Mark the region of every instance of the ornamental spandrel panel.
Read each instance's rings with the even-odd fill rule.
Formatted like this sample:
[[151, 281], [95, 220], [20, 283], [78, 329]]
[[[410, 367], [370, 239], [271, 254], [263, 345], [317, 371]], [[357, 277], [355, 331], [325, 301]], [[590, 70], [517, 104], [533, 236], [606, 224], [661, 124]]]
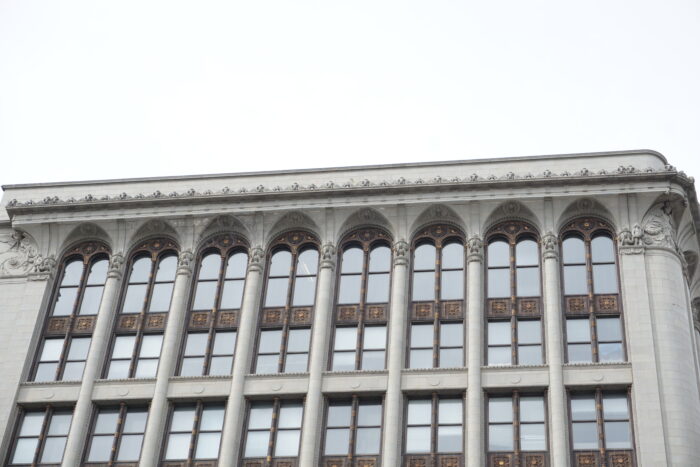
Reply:
[[434, 318], [434, 308], [435, 304], [432, 302], [421, 302], [417, 303], [413, 303], [412, 308], [412, 313], [411, 320], [421, 320], [432, 321]]
[[383, 322], [387, 321], [388, 311], [388, 306], [385, 304], [381, 304], [377, 305], [367, 305], [365, 312], [365, 321], [370, 322]]
[[517, 298], [517, 312], [518, 316], [523, 317], [537, 317], [541, 316], [541, 300], [538, 298]]
[[547, 457], [546, 453], [522, 453], [521, 456], [521, 467], [545, 467], [547, 464]]
[[158, 313], [156, 314], [150, 313], [146, 315], [145, 321], [145, 329], [151, 331], [160, 330], [164, 330], [167, 322], [167, 313]]
[[404, 467], [434, 467], [431, 456], [429, 455], [418, 456], [414, 455], [408, 455], [404, 457]]
[[447, 301], [441, 303], [441, 318], [448, 320], [452, 319], [456, 320], [463, 319], [464, 314], [463, 305], [461, 301]]
[[85, 316], [81, 317], [79, 316], [74, 320], [73, 327], [73, 332], [78, 334], [80, 333], [91, 334], [94, 329], [95, 324], [96, 320], [96, 316]]
[[633, 451], [607, 451], [607, 467], [633, 467]]
[[49, 320], [47, 325], [46, 332], [47, 335], [52, 335], [65, 334], [67, 331], [70, 324], [70, 317], [54, 317]]
[[298, 464], [298, 460], [295, 458], [290, 458], [286, 459], [273, 459], [271, 465], [273, 467], [296, 467]]
[[599, 467], [600, 465], [599, 453], [594, 451], [589, 451], [585, 452], [574, 452], [574, 467]]
[[254, 460], [244, 460], [243, 463], [243, 467], [268, 467], [267, 460], [256, 459]]
[[354, 463], [354, 467], [378, 467], [380, 464], [379, 456], [371, 456], [373, 457], [366, 456], [362, 456], [364, 457], [359, 457], [355, 459]]
[[226, 311], [224, 312], [218, 312], [216, 319], [216, 327], [221, 329], [232, 328], [236, 327], [238, 324], [239, 311]]
[[195, 312], [191, 313], [189, 323], [189, 329], [193, 330], [200, 329], [207, 329], [209, 326], [212, 313], [207, 311], [205, 312]]
[[565, 313], [568, 315], [589, 315], [589, 301], [588, 296], [566, 296], [565, 299]]
[[276, 309], [264, 309], [262, 313], [261, 322], [261, 327], [275, 327], [283, 325], [284, 321], [285, 314], [285, 310], [280, 308], [279, 309], [275, 308]]
[[289, 320], [291, 325], [311, 325], [313, 316], [312, 308], [308, 307], [303, 307], [299, 308], [292, 308], [290, 311], [290, 318]]
[[117, 325], [117, 331], [135, 331], [139, 326], [141, 319], [142, 319], [141, 315], [133, 314], [123, 315], [119, 317]]
[[488, 317], [493, 318], [506, 318], [511, 316], [512, 312], [511, 304], [511, 300], [507, 298], [500, 299], [489, 299], [487, 302], [487, 311]]
[[595, 307], [595, 311], [600, 314], [620, 314], [619, 300], [619, 296], [616, 294], [613, 295], [597, 295], [594, 297]]
[[215, 467], [219, 464], [218, 463], [217, 461], [196, 461], [192, 463], [193, 467]]
[[448, 455], [439, 455], [437, 462], [437, 467], [464, 467], [464, 459], [462, 455], [454, 454]]
[[336, 321], [339, 323], [348, 323], [346, 324], [354, 323], [358, 323], [360, 314], [359, 311], [359, 307], [356, 305], [342, 305], [337, 308], [336, 317]]
[[323, 461], [323, 467], [350, 467], [350, 463], [351, 461], [345, 458], [325, 458]]
[[514, 467], [514, 455], [511, 453], [495, 453], [493, 454], [489, 454], [487, 464], [490, 467]]

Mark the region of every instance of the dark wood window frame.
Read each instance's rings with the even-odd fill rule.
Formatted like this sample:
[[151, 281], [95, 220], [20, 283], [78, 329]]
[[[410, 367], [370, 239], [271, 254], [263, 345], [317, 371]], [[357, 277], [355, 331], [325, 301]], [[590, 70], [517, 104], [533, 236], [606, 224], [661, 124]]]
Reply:
[[[507, 392], [486, 393], [484, 414], [487, 456], [487, 467], [498, 467], [503, 465], [544, 466], [549, 465], [549, 432], [547, 396], [546, 392], [521, 391], [516, 390]], [[521, 450], [522, 440], [520, 434], [522, 424], [543, 424], [545, 437], [545, 451], [537, 451]], [[513, 451], [490, 451], [489, 446], [490, 425], [512, 424], [513, 432]], [[511, 423], [491, 422], [489, 415], [489, 402], [492, 398], [507, 397], [512, 399], [512, 418]], [[542, 422], [522, 422], [520, 415], [520, 401], [521, 397], [537, 397], [542, 399], [543, 405], [543, 415]]]
[[[389, 331], [387, 326], [388, 320], [392, 271], [391, 254], [388, 274], [389, 280], [388, 301], [384, 303], [367, 303], [366, 298], [368, 288], [370, 255], [373, 249], [379, 247], [387, 247], [391, 250], [391, 236], [385, 231], [378, 228], [363, 228], [354, 231], [345, 236], [340, 244], [339, 253], [339, 262], [336, 292], [333, 333], [330, 340], [330, 353], [328, 361], [328, 370], [332, 371], [335, 351], [335, 330], [339, 328], [351, 327], [356, 329], [355, 363], [354, 370], [361, 370], [364, 351], [379, 350], [374, 348], [370, 349], [364, 347], [365, 327], [384, 326], [385, 334]], [[344, 252], [351, 248], [360, 248], [363, 253], [363, 262], [362, 271], [356, 275], [361, 275], [360, 304], [339, 304], [340, 284], [342, 273], [342, 261]], [[384, 370], [386, 367], [386, 343], [388, 339], [388, 334], [385, 339], [384, 352]]]
[[[569, 362], [569, 344], [574, 344], [578, 341], [569, 342], [566, 330], [567, 321], [576, 319], [589, 321], [590, 341], [579, 341], [582, 343], [590, 343], [593, 363], [600, 362], [598, 332], [596, 324], [599, 318], [619, 318], [620, 342], [622, 350], [622, 362], [627, 361], [627, 350], [622, 306], [620, 294], [620, 281], [617, 244], [614, 230], [608, 222], [594, 217], [585, 217], [569, 221], [560, 232], [560, 246], [561, 256], [560, 267], [563, 308], [565, 316], [563, 333], [565, 341], [565, 349], [566, 361]], [[593, 267], [591, 251], [591, 241], [600, 236], [608, 237], [612, 242], [618, 292], [614, 294], [595, 294], [593, 287]], [[566, 295], [564, 283], [564, 271], [566, 266], [564, 262], [563, 242], [570, 237], [580, 238], [584, 243], [586, 279], [588, 291], [587, 295]]]
[[[349, 398], [327, 398], [326, 404], [323, 435], [321, 441], [321, 456], [323, 460], [323, 467], [330, 467], [346, 465], [369, 466], [375, 466], [379, 465], [381, 457], [384, 420], [384, 399], [370, 396], [359, 396], [354, 394]], [[337, 455], [325, 454], [325, 444], [328, 428], [343, 428], [349, 430], [348, 454], [344, 455]], [[367, 428], [379, 429], [379, 452], [376, 454], [356, 454], [357, 436], [358, 429]], [[349, 426], [328, 427], [330, 405], [341, 403], [349, 404], [351, 408], [351, 421]], [[381, 413], [379, 425], [359, 425], [358, 417], [360, 404], [373, 403], [380, 406]]]
[[[279, 235], [270, 245], [267, 257], [267, 272], [261, 300], [261, 310], [257, 334], [256, 351], [252, 363], [251, 372], [256, 373], [258, 357], [266, 354], [260, 353], [261, 335], [265, 330], [281, 330], [280, 351], [270, 355], [279, 355], [277, 373], [284, 373], [288, 351], [287, 347], [290, 331], [294, 329], [308, 329], [311, 333], [315, 304], [310, 306], [293, 306], [292, 303], [295, 284], [297, 264], [299, 255], [305, 251], [311, 249], [315, 250], [320, 255], [320, 243], [314, 235], [305, 231], [292, 231]], [[265, 307], [265, 300], [269, 285], [271, 260], [275, 253], [283, 250], [289, 251], [291, 255], [290, 271], [288, 277], [287, 294], [284, 306]], [[314, 297], [318, 288], [318, 273], [320, 266], [320, 261], [317, 267]], [[309, 335], [309, 345], [307, 351], [307, 372], [308, 370], [308, 358], [311, 344]]]
[[[240, 463], [242, 467], [299, 467], [298, 459], [301, 448], [301, 434], [305, 405], [305, 399], [283, 399], [276, 397], [271, 400], [249, 400], [247, 406], [243, 427], [243, 435], [241, 438]], [[299, 426], [286, 428], [289, 430], [299, 431], [299, 443], [296, 457], [276, 457], [275, 454], [278, 433], [284, 430], [278, 427], [280, 416], [280, 410], [285, 403], [300, 404], [302, 408], [301, 420], [299, 420]], [[264, 457], [246, 457], [246, 447], [247, 441], [250, 431], [269, 431], [269, 440], [267, 448], [267, 455]], [[251, 430], [249, 426], [249, 422], [251, 414], [251, 410], [256, 403], [272, 403], [271, 427], [267, 428], [255, 429]]]
[[[94, 264], [99, 261], [109, 261], [110, 253], [109, 247], [102, 242], [94, 241], [87, 241], [72, 247], [64, 254], [61, 263], [61, 268], [54, 286], [50, 303], [43, 327], [42, 338], [36, 352], [30, 375], [30, 380], [35, 381], [41, 360], [41, 355], [47, 340], [56, 339], [63, 339], [62, 349], [57, 360], [50, 360], [57, 364], [54, 381], [62, 380], [66, 363], [72, 361], [69, 356], [73, 339], [91, 339], [95, 324], [98, 310], [90, 314], [80, 314], [86, 289], [95, 285], [88, 285], [88, 277]], [[81, 261], [83, 266], [80, 279], [77, 286], [70, 287], [77, 289], [75, 300], [72, 306], [70, 314], [53, 316], [59, 297], [59, 293], [64, 276], [66, 267], [75, 261]], [[84, 360], [78, 360], [85, 363], [87, 356], [87, 351]], [[100, 286], [104, 289], [104, 281]]]
[[[67, 441], [68, 431], [57, 435], [49, 435], [49, 429], [52, 418], [56, 414], [71, 414], [71, 425], [73, 421], [73, 407], [68, 407], [48, 405], [47, 406], [35, 408], [26, 408], [20, 407], [12, 436], [12, 443], [8, 451], [5, 465], [12, 466], [55, 466], [60, 465], [60, 461], [56, 463], [42, 463], [41, 459], [47, 440], [54, 438], [65, 438]], [[34, 452], [32, 462], [28, 463], [12, 463], [20, 439], [36, 439], [37, 443]], [[28, 413], [43, 413], [43, 421], [39, 433], [31, 436], [20, 436], [20, 434], [25, 418]], [[62, 457], [62, 459], [65, 455], [65, 445]]]
[[[541, 349], [541, 365], [546, 364], [546, 351], [544, 341], [544, 329], [542, 319], [542, 285], [541, 248], [539, 235], [534, 227], [525, 221], [506, 221], [495, 225], [491, 228], [486, 236], [486, 250], [484, 266], [485, 270], [484, 293], [486, 307], [485, 328], [488, 332], [488, 324], [495, 322], [508, 322], [510, 326], [510, 335], [511, 365], [520, 365], [518, 347], [539, 345]], [[539, 286], [540, 292], [538, 296], [517, 296], [517, 271], [519, 267], [516, 263], [516, 246], [523, 240], [534, 241], [538, 247], [537, 256], [538, 260], [537, 267], [539, 271]], [[488, 273], [489, 269], [488, 246], [497, 241], [506, 242], [509, 247], [509, 266], [495, 269], [509, 269], [510, 285], [510, 297], [504, 298], [488, 298]], [[524, 321], [538, 321], [540, 329], [540, 339], [539, 344], [520, 343], [518, 337], [518, 323]], [[493, 347], [498, 347], [502, 345], [489, 345], [487, 331], [486, 333], [484, 355], [484, 360], [488, 365], [488, 348]]]
[[[187, 341], [190, 334], [207, 334], [207, 338], [201, 375], [209, 375], [216, 336], [219, 332], [236, 332], [236, 338], [240, 316], [240, 308], [222, 308], [222, 298], [228, 261], [236, 254], [246, 254], [246, 273], [249, 247], [248, 241], [238, 235], [231, 233], [226, 233], [211, 236], [203, 242], [197, 257], [197, 267], [190, 293], [186, 332], [184, 334], [180, 352], [177, 374], [181, 374], [183, 370]], [[221, 262], [217, 279], [207, 281], [216, 282], [216, 289], [214, 293], [214, 307], [209, 310], [195, 310], [195, 301], [203, 259], [211, 254], [220, 254]], [[230, 357], [235, 358], [235, 345]], [[245, 272], [242, 280], [245, 291]]]
[[[198, 399], [196, 401], [190, 402], [174, 403], [170, 405], [167, 422], [165, 426], [167, 427], [163, 437], [161, 453], [161, 465], [165, 467], [214, 467], [218, 465], [218, 461], [221, 450], [221, 446], [225, 441], [222, 436], [223, 432], [223, 425], [225, 417], [226, 403], [223, 401], [205, 401]], [[166, 459], [169, 440], [171, 434], [190, 434], [190, 441], [187, 450], [187, 459], [174, 459], [170, 460]], [[198, 459], [196, 455], [201, 435], [210, 433], [219, 433], [219, 450], [216, 456]], [[193, 425], [190, 431], [173, 430], [172, 424], [175, 412], [177, 408], [194, 408]], [[220, 408], [224, 410], [224, 415], [220, 429], [202, 429], [203, 411], [208, 408]]]
[[[579, 390], [568, 390], [568, 402], [567, 406], [568, 414], [570, 451], [573, 467], [595, 467], [610, 466], [633, 467], [637, 466], [633, 415], [631, 403], [631, 388], [619, 390], [598, 387], [591, 391]], [[603, 412], [603, 396], [610, 395], [625, 395], [627, 402], [627, 419], [631, 444], [630, 449], [610, 449], [606, 447], [604, 426], [606, 421]], [[573, 430], [574, 421], [572, 415], [571, 400], [578, 395], [593, 395], [595, 403], [595, 420], [590, 419], [590, 423], [595, 422], [597, 431], [598, 449], [591, 449], [581, 450], [574, 449]]]
[[[97, 407], [93, 415], [84, 454], [83, 465], [88, 465], [102, 466], [106, 465], [118, 467], [134, 467], [139, 464], [140, 454], [143, 449], [143, 441], [145, 434], [145, 427], [147, 422], [148, 412], [148, 407], [143, 405], [128, 405], [123, 401], [117, 406], [111, 406]], [[95, 436], [100, 435], [95, 432], [98, 417], [101, 411], [107, 411], [110, 410], [116, 410], [118, 414], [116, 429], [112, 434], [113, 439], [109, 459], [106, 463], [102, 461], [89, 461], [90, 450]], [[119, 452], [120, 444], [124, 435], [128, 436], [141, 435], [141, 450], [139, 453], [139, 459], [132, 461], [118, 461], [117, 458]], [[129, 411], [146, 411], [146, 421], [144, 424], [143, 431], [133, 432], [126, 432], [124, 424]]]
[[[144, 336], [161, 336], [161, 353], [162, 351], [162, 340], [168, 317], [168, 312], [149, 312], [150, 303], [160, 262], [164, 259], [170, 257], [175, 257], [177, 262], [179, 247], [173, 240], [166, 238], [156, 238], [140, 242], [132, 251], [128, 264], [128, 273], [123, 283], [119, 305], [115, 320], [114, 330], [106, 357], [106, 362], [103, 377], [108, 378], [111, 363], [115, 360], [127, 360], [125, 359], [113, 359], [113, 353], [116, 341], [119, 337], [128, 336], [134, 336], [135, 340], [129, 361], [128, 378], [134, 378], [138, 362], [142, 359], [139, 355]], [[137, 260], [144, 257], [150, 259], [151, 264], [144, 301], [140, 313], [123, 313], [123, 309], [133, 265]], [[173, 282], [177, 276], [176, 273]]]
[[[410, 337], [412, 325], [425, 325], [432, 324], [433, 328], [432, 359], [432, 368], [441, 368], [440, 355], [440, 350], [454, 348], [441, 345], [441, 324], [462, 323], [462, 368], [465, 364], [466, 360], [464, 343], [466, 339], [464, 325], [466, 291], [466, 254], [464, 233], [456, 227], [448, 224], [435, 224], [421, 229], [413, 238], [411, 252], [414, 259], [416, 249], [422, 245], [429, 244], [435, 248], [435, 267], [425, 272], [434, 271], [434, 284], [435, 290], [433, 300], [427, 300], [413, 301], [414, 274], [422, 271], [415, 269], [415, 261], [411, 261], [409, 298], [409, 315], [406, 344], [407, 348], [405, 364], [406, 368], [411, 368], [410, 358], [412, 349], [427, 351], [427, 347], [414, 347]], [[462, 269], [449, 269], [450, 271], [461, 270], [463, 278], [462, 300], [441, 300], [442, 259], [442, 251], [444, 247], [451, 244], [458, 244], [462, 246], [463, 260]]]

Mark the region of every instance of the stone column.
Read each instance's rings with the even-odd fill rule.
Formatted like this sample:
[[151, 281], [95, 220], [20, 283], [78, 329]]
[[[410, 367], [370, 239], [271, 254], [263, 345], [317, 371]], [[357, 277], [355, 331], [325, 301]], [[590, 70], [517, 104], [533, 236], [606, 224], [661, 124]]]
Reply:
[[74, 410], [73, 417], [66, 445], [62, 467], [75, 467], [79, 466], [88, 433], [92, 409], [92, 395], [95, 380], [100, 378], [99, 374], [110, 339], [110, 329], [113, 321], [122, 275], [122, 267], [125, 259], [122, 254], [118, 253], [112, 255], [93, 332], [90, 349], [86, 362], [79, 394]]
[[299, 460], [299, 466], [305, 466], [318, 465], [317, 460], [321, 435], [323, 414], [322, 374], [325, 369], [325, 365], [328, 348], [329, 324], [333, 306], [333, 283], [336, 260], [336, 248], [331, 244], [326, 244], [322, 246], [320, 267], [314, 311], [309, 367], [309, 384], [305, 403], [302, 430], [302, 439]]
[[483, 253], [483, 243], [480, 237], [474, 235], [467, 243], [468, 254], [467, 258], [468, 290], [467, 298], [468, 354], [467, 358], [468, 364], [467, 415], [465, 448], [467, 457], [466, 462], [467, 467], [483, 467], [484, 436], [483, 407], [484, 400], [481, 382], [481, 368], [483, 361], [483, 312], [484, 308], [483, 289], [484, 280]]
[[549, 374], [548, 407], [551, 454], [551, 465], [566, 467], [570, 464], [568, 437], [568, 415], [565, 386], [563, 380], [563, 347], [560, 275], [558, 245], [558, 238], [550, 231], [542, 240], [544, 283], [543, 288], [544, 318], [546, 333], [546, 351]]
[[179, 353], [177, 349], [181, 336], [187, 304], [188, 293], [192, 271], [193, 255], [191, 251], [187, 250], [179, 254], [177, 273], [172, 298], [162, 345], [153, 398], [150, 405], [148, 419], [144, 439], [140, 467], [155, 467], [158, 463], [161, 447], [161, 442], [168, 410], [167, 392], [169, 379], [173, 374]]
[[232, 380], [230, 392], [227, 404], [223, 430], [221, 451], [219, 459], [219, 467], [232, 467], [236, 465], [239, 457], [238, 452], [245, 414], [245, 403], [244, 390], [245, 378], [250, 369], [251, 356], [255, 340], [257, 319], [260, 300], [263, 267], [264, 263], [264, 251], [260, 248], [253, 248], [251, 254], [246, 279], [245, 288], [240, 313], [235, 356], [232, 372]]
[[392, 277], [388, 348], [388, 383], [385, 399], [384, 436], [382, 454], [382, 466], [401, 466], [401, 442], [403, 430], [403, 400], [401, 388], [401, 379], [404, 362], [406, 322], [408, 297], [407, 293], [409, 254], [409, 245], [404, 241], [399, 241], [394, 246], [394, 253]]

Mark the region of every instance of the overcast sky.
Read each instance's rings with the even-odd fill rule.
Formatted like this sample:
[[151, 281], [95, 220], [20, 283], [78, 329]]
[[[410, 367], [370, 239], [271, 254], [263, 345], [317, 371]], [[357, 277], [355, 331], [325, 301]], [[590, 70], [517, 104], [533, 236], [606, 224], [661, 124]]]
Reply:
[[380, 0], [128, 1], [0, 0], [0, 184], [298, 168], [650, 148], [664, 153], [673, 165], [700, 177], [700, 0], [469, 0]]

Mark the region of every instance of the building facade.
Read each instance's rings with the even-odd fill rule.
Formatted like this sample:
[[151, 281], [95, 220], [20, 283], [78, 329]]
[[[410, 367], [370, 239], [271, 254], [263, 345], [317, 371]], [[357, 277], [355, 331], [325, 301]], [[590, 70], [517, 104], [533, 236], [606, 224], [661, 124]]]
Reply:
[[4, 427], [0, 452], [3, 465], [364, 467], [591, 466], [700, 466], [700, 295], [698, 223], [700, 215], [693, 181], [652, 150], [621, 152], [241, 174], [5, 186], [0, 217], [0, 427]]

